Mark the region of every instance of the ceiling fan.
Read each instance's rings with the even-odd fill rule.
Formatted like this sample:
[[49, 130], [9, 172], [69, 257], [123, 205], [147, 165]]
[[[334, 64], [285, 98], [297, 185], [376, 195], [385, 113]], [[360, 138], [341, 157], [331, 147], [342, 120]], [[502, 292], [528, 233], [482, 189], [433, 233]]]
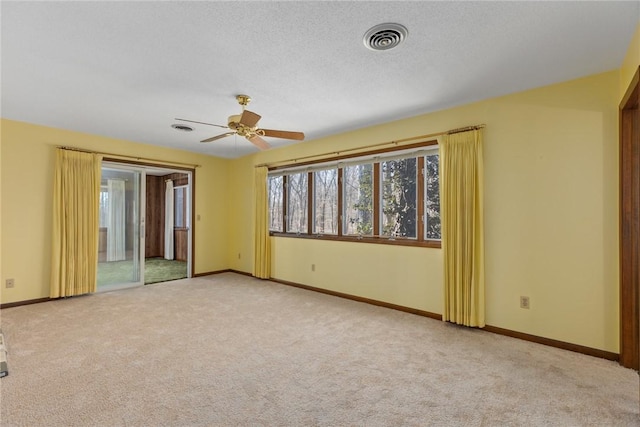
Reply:
[[304, 140], [304, 133], [287, 131], [257, 128], [257, 124], [261, 117], [260, 115], [245, 109], [246, 105], [252, 100], [248, 95], [236, 95], [237, 102], [242, 106], [242, 114], [234, 115], [229, 116], [227, 126], [220, 125], [184, 119], [176, 118], [176, 120], [213, 126], [230, 129], [230, 131], [210, 138], [205, 139], [199, 142], [206, 143], [211, 142], [222, 138], [236, 134], [243, 136], [254, 145], [263, 150], [270, 148], [270, 146], [262, 137], [266, 136], [271, 137], [295, 140]]

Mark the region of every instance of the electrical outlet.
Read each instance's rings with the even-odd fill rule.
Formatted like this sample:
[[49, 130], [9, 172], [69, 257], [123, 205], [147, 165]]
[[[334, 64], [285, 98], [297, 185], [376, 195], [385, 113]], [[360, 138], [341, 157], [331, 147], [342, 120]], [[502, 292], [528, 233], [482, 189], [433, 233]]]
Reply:
[[6, 283], [6, 288], [14, 288], [15, 284], [15, 283], [14, 279], [6, 279], [5, 285]]
[[527, 309], [531, 308], [530, 307], [530, 300], [528, 296], [521, 296], [520, 299], [520, 308]]
[[315, 264], [311, 264], [311, 271], [314, 272], [315, 272]]

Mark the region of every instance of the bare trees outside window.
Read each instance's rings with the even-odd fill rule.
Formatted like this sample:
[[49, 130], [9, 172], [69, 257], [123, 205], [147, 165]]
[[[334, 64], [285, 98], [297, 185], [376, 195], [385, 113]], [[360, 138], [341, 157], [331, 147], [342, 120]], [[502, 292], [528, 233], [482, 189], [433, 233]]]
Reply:
[[438, 154], [425, 156], [425, 177], [426, 181], [425, 190], [425, 223], [425, 227], [426, 239], [441, 239], [441, 233], [440, 204], [439, 181], [439, 158]]
[[338, 169], [327, 169], [314, 172], [314, 233], [319, 234], [338, 234]]
[[268, 201], [269, 205], [269, 229], [273, 231], [283, 232], [283, 222], [284, 224], [283, 215], [284, 215], [283, 208], [284, 201], [283, 198], [283, 192], [284, 188], [283, 184], [284, 176], [270, 176], [268, 179], [268, 191], [269, 197]]
[[381, 178], [382, 227], [381, 234], [385, 236], [415, 238], [417, 234], [417, 196], [416, 192], [417, 176], [417, 158], [406, 158], [408, 159], [384, 161], [380, 163]]
[[287, 232], [298, 233], [308, 233], [308, 221], [308, 172], [299, 173], [288, 175], [287, 184], [288, 189], [287, 196], [288, 205], [287, 208]]
[[344, 196], [344, 218], [343, 235], [373, 235], [373, 164], [364, 164], [362, 165], [348, 166], [343, 168]]

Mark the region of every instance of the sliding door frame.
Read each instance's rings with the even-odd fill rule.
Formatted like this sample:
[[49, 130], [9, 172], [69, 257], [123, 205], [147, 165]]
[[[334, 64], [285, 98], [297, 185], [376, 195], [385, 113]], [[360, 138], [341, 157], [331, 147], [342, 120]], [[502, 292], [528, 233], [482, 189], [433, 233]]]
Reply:
[[[187, 167], [168, 164], [127, 160], [116, 158], [111, 158], [107, 156], [103, 158], [103, 163], [109, 163], [123, 165], [129, 165], [137, 168], [146, 169], [162, 169], [174, 172], [187, 174], [188, 178], [189, 194], [189, 207], [190, 223], [188, 231], [188, 251], [187, 274], [187, 278], [191, 278], [195, 273], [195, 235], [196, 217], [195, 213], [196, 199], [196, 169]], [[146, 178], [145, 183], [146, 186]]]
[[137, 232], [138, 236], [134, 244], [138, 246], [137, 254], [138, 258], [137, 262], [138, 266], [138, 280], [130, 282], [110, 284], [97, 288], [97, 292], [104, 292], [141, 286], [144, 285], [145, 275], [144, 267], [145, 263], [145, 243], [146, 211], [146, 172], [142, 169], [129, 164], [125, 164], [104, 159], [100, 169], [106, 169], [119, 170], [138, 174], [138, 203], [137, 212], [133, 213], [138, 216]]

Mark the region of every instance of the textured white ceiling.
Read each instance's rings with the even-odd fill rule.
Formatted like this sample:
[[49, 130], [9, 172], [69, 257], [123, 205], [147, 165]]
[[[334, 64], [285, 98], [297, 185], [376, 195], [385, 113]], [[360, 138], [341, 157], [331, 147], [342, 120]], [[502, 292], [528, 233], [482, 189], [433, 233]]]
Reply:
[[[226, 157], [236, 157], [257, 151], [245, 138], [229, 137], [204, 145], [199, 140], [222, 133], [224, 129], [199, 125], [190, 134], [171, 129], [176, 117], [225, 125], [227, 117], [240, 111], [234, 95], [244, 93], [254, 98], [248, 109], [262, 115], [261, 127], [305, 132], [307, 140], [619, 68], [640, 17], [640, 1], [549, 2], [419, 2], [397, 1], [373, 2], [352, 1], [236, 2], [1, 2], [0, 7], [1, 23], [1, 115], [5, 118]], [[390, 51], [372, 51], [365, 48], [361, 38], [370, 27], [385, 22], [401, 23], [410, 31], [405, 43]], [[265, 138], [274, 147], [295, 143], [287, 140]]]

